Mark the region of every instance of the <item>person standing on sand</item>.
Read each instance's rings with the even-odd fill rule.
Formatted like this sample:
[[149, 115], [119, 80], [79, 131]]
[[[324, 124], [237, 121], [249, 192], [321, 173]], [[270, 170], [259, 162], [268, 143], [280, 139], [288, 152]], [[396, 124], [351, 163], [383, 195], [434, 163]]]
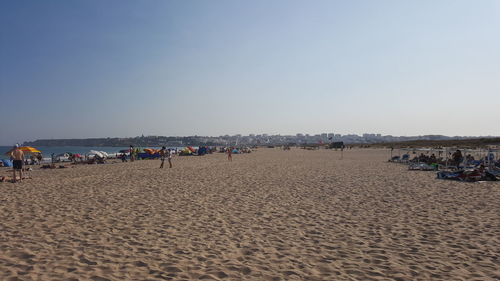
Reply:
[[167, 153], [166, 157], [167, 155], [167, 159], [169, 163], [169, 168], [172, 168], [172, 161], [171, 163], [172, 155], [172, 150], [170, 149], [168, 149]]
[[455, 150], [457, 151], [452, 154], [452, 158], [456, 165], [456, 168], [459, 169], [460, 165], [461, 161], [462, 163], [463, 158], [462, 154], [460, 150]]
[[134, 148], [131, 144], [130, 147], [129, 151], [130, 155], [130, 160], [132, 163], [135, 159], [135, 155], [134, 155], [135, 153]]
[[13, 151], [9, 154], [13, 160], [13, 182], [16, 182], [16, 170], [20, 171], [19, 172], [20, 177], [19, 182], [22, 182], [22, 173], [24, 156], [24, 152], [20, 149], [18, 144], [16, 144]]
[[167, 157], [167, 152], [169, 155], [169, 151], [167, 151], [165, 146], [163, 146], [159, 152], [161, 164], [160, 167], [161, 170], [164, 166], [164, 162], [166, 157]]
[[230, 147], [227, 148], [228, 161], [232, 161], [232, 148]]

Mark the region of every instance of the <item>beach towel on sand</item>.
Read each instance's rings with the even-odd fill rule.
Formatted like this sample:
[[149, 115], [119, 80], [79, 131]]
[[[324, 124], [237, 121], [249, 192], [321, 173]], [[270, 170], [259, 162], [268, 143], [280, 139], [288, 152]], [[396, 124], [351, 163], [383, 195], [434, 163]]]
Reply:
[[438, 179], [442, 179], [462, 181], [470, 182], [481, 181], [497, 181], [498, 179], [492, 174], [488, 172], [486, 172], [482, 173], [477, 170], [463, 170], [454, 172], [446, 171], [441, 171], [437, 173], [437, 177]]
[[425, 163], [413, 163], [409, 165], [409, 170], [413, 170], [430, 171], [437, 170], [437, 166], [435, 165], [429, 165]]

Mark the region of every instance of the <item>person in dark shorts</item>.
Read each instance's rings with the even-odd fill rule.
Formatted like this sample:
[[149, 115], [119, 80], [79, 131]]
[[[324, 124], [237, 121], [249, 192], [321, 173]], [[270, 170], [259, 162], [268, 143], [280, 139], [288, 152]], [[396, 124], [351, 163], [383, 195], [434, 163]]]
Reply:
[[24, 152], [20, 149], [18, 144], [16, 144], [14, 148], [11, 152], [10, 155], [13, 160], [13, 182], [16, 182], [16, 171], [19, 171], [19, 176], [20, 174], [19, 181], [22, 182], [22, 173], [24, 157]]

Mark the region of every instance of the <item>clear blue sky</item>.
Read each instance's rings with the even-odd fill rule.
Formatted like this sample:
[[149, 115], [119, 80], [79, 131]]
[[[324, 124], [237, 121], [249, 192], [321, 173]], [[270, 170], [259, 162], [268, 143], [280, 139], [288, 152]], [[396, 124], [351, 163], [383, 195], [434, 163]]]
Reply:
[[261, 133], [282, 134], [333, 132], [346, 134], [368, 132], [398, 135], [439, 134], [452, 135], [500, 135], [500, 0], [360, 1], [217, 1], [140, 1], [80, 0], [40, 1], [0, 0], [0, 92], [2, 109], [0, 145], [41, 138], [65, 138], [150, 135], [208, 135]]

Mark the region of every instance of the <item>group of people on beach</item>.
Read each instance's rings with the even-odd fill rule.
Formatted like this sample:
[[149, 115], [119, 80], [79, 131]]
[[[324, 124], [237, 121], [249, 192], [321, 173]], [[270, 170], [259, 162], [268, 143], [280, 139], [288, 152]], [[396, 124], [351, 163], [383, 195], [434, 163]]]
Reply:
[[[169, 168], [173, 168], [172, 159], [173, 155], [178, 151], [172, 149], [168, 149], [164, 146], [162, 146], [162, 148], [158, 151], [160, 162], [160, 169], [164, 169], [165, 160], [169, 163]], [[228, 161], [232, 161], [233, 148], [231, 147], [225, 147], [227, 148], [223, 148], [223, 152], [227, 153], [227, 157]], [[132, 163], [136, 158], [136, 155], [135, 150], [136, 151], [133, 146], [130, 146], [130, 159]], [[123, 154], [121, 155], [122, 161], [126, 162], [126, 156], [127, 155]]]
[[[453, 152], [447, 153], [440, 149], [437, 154], [432, 153], [430, 156], [422, 153], [409, 160], [409, 154], [404, 154], [401, 159], [399, 156], [391, 157], [390, 162], [409, 163], [409, 170], [438, 171], [437, 178], [441, 179], [445, 179], [465, 181], [495, 181], [500, 180], [500, 159], [494, 155], [494, 151], [489, 150], [484, 157], [480, 156], [478, 160], [464, 150], [457, 149]], [[416, 154], [415, 149], [412, 153]]]
[[[13, 169], [13, 175], [12, 179], [6, 176], [0, 177], [0, 181], [22, 182], [23, 178], [23, 170], [25, 163], [25, 153], [21, 149], [19, 144], [16, 144], [12, 150], [9, 154], [12, 161]], [[165, 159], [168, 163], [169, 168], [173, 168], [172, 160], [173, 154], [177, 154], [177, 151], [172, 149], [168, 149], [164, 146], [158, 151], [160, 162], [160, 169], [163, 169], [165, 165]], [[228, 161], [232, 161], [233, 150], [237, 150], [232, 147], [223, 147], [220, 152], [226, 152]], [[133, 162], [137, 157], [137, 149], [130, 145], [130, 161]], [[252, 150], [248, 149], [244, 149], [236, 151], [236, 153], [248, 153]], [[123, 153], [120, 158], [126, 162], [126, 155]], [[19, 176], [16, 176], [18, 172]]]
[[[458, 169], [463, 162], [465, 165], [469, 165], [475, 161], [475, 159], [470, 153], [464, 156], [461, 150], [457, 149], [456, 151], [452, 153], [448, 156], [448, 163], [452, 166], [456, 167]], [[416, 156], [410, 160], [411, 163], [415, 163], [438, 164], [444, 165], [447, 161], [447, 159], [442, 157], [442, 151], [439, 151], [438, 156], [433, 153], [430, 155], [426, 155], [422, 152], [420, 155]]]
[[[169, 168], [172, 168], [172, 156], [175, 152], [171, 149], [167, 149], [164, 145], [160, 150], [159, 152], [160, 158], [160, 169], [164, 168], [165, 159], [166, 161], [167, 159], [169, 166]], [[232, 161], [232, 150], [234, 150], [230, 147], [224, 149], [227, 155], [228, 159], [228, 161]]]

